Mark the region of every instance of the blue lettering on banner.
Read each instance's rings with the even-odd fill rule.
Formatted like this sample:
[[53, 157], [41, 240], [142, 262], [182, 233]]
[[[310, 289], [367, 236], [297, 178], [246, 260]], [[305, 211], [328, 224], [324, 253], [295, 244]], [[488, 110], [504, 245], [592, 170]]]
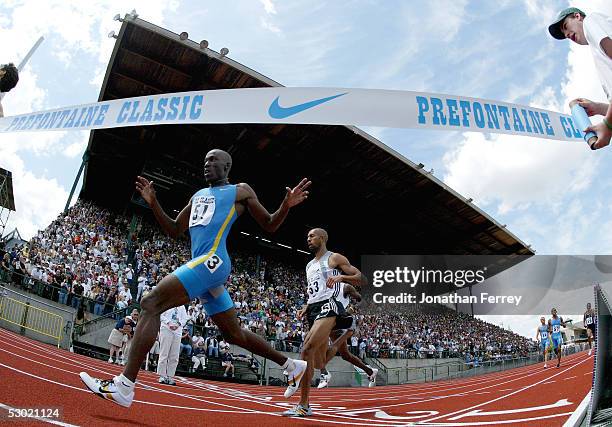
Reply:
[[14, 118], [10, 124], [6, 129], [7, 131], [10, 130], [15, 129], [15, 125], [19, 122], [19, 118]]
[[166, 107], [168, 102], [168, 98], [162, 98], [158, 101], [157, 106], [157, 110], [159, 111], [155, 114], [154, 119], [155, 121], [159, 121], [163, 119], [166, 113], [165, 111], [165, 107]]
[[54, 128], [54, 127], [56, 120], [59, 116], [60, 112], [56, 111], [52, 112], [48, 122], [44, 127], [44, 129], [49, 129]]
[[79, 127], [84, 114], [86, 110], [86, 108], [82, 108], [79, 117], [75, 122], [73, 125], [73, 127]]
[[178, 114], [178, 106], [180, 102], [180, 98], [178, 97], [174, 97], [170, 98], [170, 100], [169, 107], [171, 112], [167, 114], [166, 119], [167, 120], [175, 120]]
[[540, 118], [540, 114], [536, 110], [536, 112], [529, 110], [529, 114], [532, 126], [535, 133], [545, 134], [544, 133], [544, 132]]
[[425, 112], [429, 111], [429, 104], [426, 98], [422, 96], [417, 96], [416, 99], [419, 114], [418, 115], [418, 123], [423, 124], [427, 123], [426, 122], [426, 121], [424, 113]]
[[481, 104], [477, 102], [473, 102], [473, 109], [474, 117], [476, 125], [480, 128], [484, 128], [485, 124], [484, 118], [484, 114], [483, 109]]
[[447, 104], [449, 112], [449, 125], [454, 126], [460, 126], [460, 120], [457, 111], [458, 106], [457, 105], [457, 101], [453, 99], [447, 99]]
[[524, 132], [526, 128], [524, 128], [517, 110], [513, 106], [512, 110], [513, 120], [513, 126], [515, 131], [520, 132]]
[[565, 117], [561, 116], [560, 119], [561, 126], [564, 132], [566, 137], [572, 137], [572, 132], [570, 127], [567, 122], [568, 122], [568, 119]]
[[[551, 136], [555, 136], [555, 132], [552, 126], [549, 114], [545, 112], [535, 111], [528, 108], [518, 108], [510, 106], [471, 100], [417, 95], [415, 99], [417, 110], [417, 121], [420, 125], [456, 127], [487, 129], [496, 130], [502, 129], [520, 134], [539, 134]], [[577, 130], [570, 118], [562, 118], [561, 123], [563, 131], [567, 137], [577, 137]]]
[[179, 120], [184, 120], [186, 117], [186, 112], [190, 98], [190, 96], [186, 96], [184, 97], [183, 98], [183, 107], [181, 113], [179, 117]]
[[510, 126], [508, 121], [509, 117], [509, 112], [508, 107], [500, 105], [498, 108], [499, 113], [501, 114], [504, 122], [504, 129], [509, 130], [510, 130]]
[[77, 109], [74, 109], [70, 115], [69, 119], [67, 121], [63, 126], [63, 128], [69, 128], [74, 126], [74, 122], [76, 118], [77, 113]]
[[[116, 123], [144, 123], [159, 122], [179, 120], [197, 120], [202, 115], [203, 95], [189, 96], [161, 97], [157, 99], [151, 99], [127, 101], [122, 104], [116, 119]], [[108, 104], [104, 110], [100, 110], [102, 117], [108, 110]], [[95, 124], [102, 124], [104, 119], [99, 117]]]
[[578, 129], [576, 127], [573, 122], [573, 120], [570, 116], [567, 120], [572, 130], [573, 136], [573, 137], [578, 138], [583, 138], [583, 133]]
[[433, 109], [433, 124], [440, 125], [440, 124], [445, 125], [446, 125], [446, 118], [442, 112], [444, 108], [443, 102], [438, 98], [431, 98], [431, 102]]
[[487, 119], [488, 127], [491, 129], [496, 128], [494, 129], [499, 129], [499, 118], [497, 114], [497, 105], [493, 105], [486, 103], [485, 102], [484, 106], [486, 115], [487, 115]]
[[541, 116], [543, 120], [546, 132], [547, 135], [554, 136], [554, 130], [551, 125], [550, 120], [550, 119], [547, 113], [543, 112], [542, 111]]
[[524, 122], [525, 128], [527, 132], [532, 133], [532, 130], [529, 124], [526, 110], [525, 109], [521, 109], [521, 114], [522, 114], [524, 118]]
[[201, 115], [202, 111], [203, 97], [203, 95], [198, 95], [193, 98], [190, 115], [190, 119], [194, 120], [198, 119]]
[[145, 109], [141, 117], [140, 121], [143, 122], [148, 122], [152, 120], [153, 104], [154, 104], [153, 100], [149, 100], [146, 105]]
[[117, 123], [123, 123], [127, 120], [128, 116], [128, 112], [130, 108], [131, 104], [131, 101], [127, 101], [122, 104], [122, 105], [116, 120]]
[[50, 114], [49, 113], [45, 113], [40, 123], [38, 124], [37, 129], [40, 129], [45, 127], [48, 120], [50, 116]]
[[103, 124], [104, 124], [105, 119], [105, 115], [108, 111], [110, 107], [110, 105], [109, 104], [105, 104], [100, 107], [99, 113], [98, 111], [98, 116], [94, 123], [94, 126], [99, 126]]
[[469, 115], [471, 110], [470, 103], [467, 101], [461, 100], [459, 103], [461, 110], [463, 118], [462, 125], [465, 127], [469, 127]]
[[96, 113], [99, 108], [100, 107], [96, 105], [95, 107], [88, 107], [87, 110], [85, 117], [80, 124], [80, 126], [91, 126], [93, 120]]
[[139, 115], [140, 114], [136, 112], [140, 103], [139, 101], [134, 101], [132, 104], [132, 111], [127, 121], [130, 123], [134, 123], [138, 121]]
[[33, 121], [35, 117], [34, 115], [29, 115], [27, 118], [27, 120], [23, 126], [21, 128], [25, 130], [30, 128], [29, 127]]

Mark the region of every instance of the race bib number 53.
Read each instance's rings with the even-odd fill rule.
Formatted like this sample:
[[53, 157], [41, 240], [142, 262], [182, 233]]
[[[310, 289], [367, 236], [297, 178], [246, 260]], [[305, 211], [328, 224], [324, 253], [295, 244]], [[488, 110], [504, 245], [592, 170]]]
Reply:
[[191, 211], [190, 218], [189, 227], [192, 227], [200, 225], [205, 226], [209, 224], [215, 211], [215, 196], [198, 196], [193, 198]]

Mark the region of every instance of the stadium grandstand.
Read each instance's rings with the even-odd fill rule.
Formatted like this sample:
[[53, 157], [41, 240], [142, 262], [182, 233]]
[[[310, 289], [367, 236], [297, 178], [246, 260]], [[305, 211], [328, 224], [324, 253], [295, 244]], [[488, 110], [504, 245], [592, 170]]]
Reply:
[[[313, 181], [311, 196], [272, 237], [260, 231], [252, 220], [240, 220], [233, 229], [228, 244], [234, 263], [228, 286], [244, 327], [268, 337], [281, 351], [299, 352], [305, 331], [294, 315], [304, 301], [303, 268], [307, 259], [305, 236], [308, 229], [319, 226], [330, 230], [333, 248], [357, 262], [362, 254], [433, 254], [530, 256], [535, 252], [498, 222], [422, 168], [358, 128], [347, 126], [234, 124], [131, 127], [92, 131], [83, 160], [83, 184], [78, 200], [27, 244], [16, 245], [3, 254], [0, 279], [74, 309], [82, 308], [76, 333], [80, 333], [99, 316], [116, 319], [126, 314], [163, 276], [189, 259], [188, 239], [172, 241], [156, 227], [151, 213], [133, 188], [137, 174], [154, 181], [159, 200], [168, 213], [179, 213], [196, 190], [204, 186], [203, 155], [213, 147], [228, 151], [233, 156], [232, 181], [250, 183], [266, 207], [279, 203], [285, 187], [306, 176]], [[187, 91], [280, 86], [276, 82], [228, 58], [145, 21], [137, 18], [123, 21], [100, 92], [99, 101], [146, 95]], [[362, 315], [362, 332], [351, 343], [351, 351], [364, 357], [399, 358], [458, 357], [470, 360], [525, 355], [534, 347], [530, 340], [467, 315], [440, 307], [435, 310], [401, 314], [382, 313]], [[190, 333], [201, 332], [203, 336], [215, 336], [216, 330], [197, 302], [192, 303]], [[339, 201], [348, 209], [335, 208]]]

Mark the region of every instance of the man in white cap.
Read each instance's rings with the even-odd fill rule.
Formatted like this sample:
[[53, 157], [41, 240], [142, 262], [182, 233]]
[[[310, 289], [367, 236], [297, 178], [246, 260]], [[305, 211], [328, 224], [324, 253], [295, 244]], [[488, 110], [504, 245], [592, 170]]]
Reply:
[[549, 27], [549, 32], [556, 39], [562, 40], [567, 38], [580, 45], [588, 45], [591, 49], [592, 56], [604, 91], [608, 99], [607, 103], [594, 102], [583, 98], [578, 98], [579, 103], [586, 111], [589, 116], [598, 115], [605, 116], [602, 121], [585, 129], [585, 133], [589, 131], [596, 133], [598, 139], [593, 148], [597, 149], [609, 145], [612, 134], [612, 17], [599, 13], [592, 13], [587, 16], [584, 12], [577, 8], [571, 7], [561, 11], [554, 22]]

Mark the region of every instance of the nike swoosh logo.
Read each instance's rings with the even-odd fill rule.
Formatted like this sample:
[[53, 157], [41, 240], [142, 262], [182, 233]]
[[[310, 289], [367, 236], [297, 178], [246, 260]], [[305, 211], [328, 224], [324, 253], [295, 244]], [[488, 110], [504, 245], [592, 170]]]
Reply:
[[283, 107], [279, 105], [279, 97], [276, 97], [271, 104], [268, 111], [270, 117], [277, 119], [283, 119], [292, 116], [301, 112], [319, 105], [329, 101], [347, 94], [348, 93], [343, 93], [336, 95], [319, 99], [299, 104], [289, 107]]

